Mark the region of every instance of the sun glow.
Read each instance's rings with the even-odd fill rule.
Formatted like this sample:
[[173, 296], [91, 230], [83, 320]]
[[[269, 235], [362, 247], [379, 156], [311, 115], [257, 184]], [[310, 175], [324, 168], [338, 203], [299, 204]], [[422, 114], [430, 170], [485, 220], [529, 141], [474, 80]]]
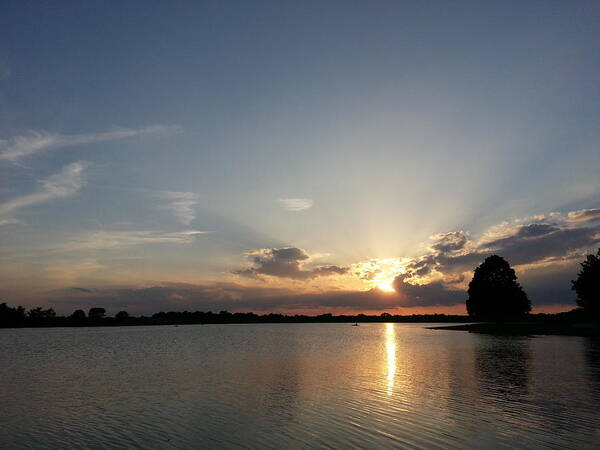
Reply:
[[395, 277], [396, 276], [394, 276], [380, 282], [377, 286], [377, 288], [383, 291], [388, 292], [394, 292], [395, 290], [393, 284]]
[[356, 272], [360, 278], [367, 282], [371, 288], [376, 288], [385, 292], [395, 292], [394, 281], [397, 276], [405, 271], [404, 268], [407, 260], [394, 258], [386, 259], [374, 259], [360, 263], [355, 266]]

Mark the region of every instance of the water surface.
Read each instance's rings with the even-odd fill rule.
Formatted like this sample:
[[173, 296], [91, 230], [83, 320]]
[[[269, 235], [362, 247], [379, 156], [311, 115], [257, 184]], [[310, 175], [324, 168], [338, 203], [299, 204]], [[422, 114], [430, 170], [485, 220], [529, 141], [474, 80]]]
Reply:
[[366, 324], [355, 328], [347, 324], [247, 324], [142, 327], [31, 329], [0, 329], [0, 448], [14, 448], [448, 448], [600, 448], [600, 342], [580, 337], [553, 337], [517, 338], [470, 334], [466, 332], [427, 330], [423, 324]]

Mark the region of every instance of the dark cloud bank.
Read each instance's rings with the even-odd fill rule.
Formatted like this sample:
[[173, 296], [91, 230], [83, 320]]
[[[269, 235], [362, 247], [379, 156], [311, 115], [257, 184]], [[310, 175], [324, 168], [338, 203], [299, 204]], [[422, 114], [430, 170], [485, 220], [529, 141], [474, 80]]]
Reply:
[[163, 283], [157, 286], [138, 288], [103, 288], [85, 294], [78, 290], [56, 292], [51, 303], [67, 307], [89, 307], [101, 305], [114, 310], [127, 308], [131, 310], [149, 313], [170, 310], [210, 310], [215, 311], [226, 310], [261, 311], [282, 309], [297, 310], [314, 309], [324, 307], [348, 307], [369, 310], [377, 310], [398, 306], [399, 295], [395, 294], [386, 294], [377, 290], [367, 291], [340, 291], [304, 294], [297, 294], [290, 290], [264, 287], [249, 287], [233, 283], [220, 283], [209, 285], [200, 285], [181, 283]]

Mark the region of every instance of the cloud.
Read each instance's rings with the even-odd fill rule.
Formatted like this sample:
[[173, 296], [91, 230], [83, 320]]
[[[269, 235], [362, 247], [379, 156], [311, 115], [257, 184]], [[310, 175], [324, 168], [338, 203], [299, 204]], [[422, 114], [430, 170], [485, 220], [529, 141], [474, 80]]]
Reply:
[[[146, 313], [168, 310], [295, 311], [302, 312], [379, 311], [416, 306], [421, 311], [431, 308], [435, 311], [462, 310], [467, 295], [466, 288], [475, 267], [494, 252], [502, 256], [511, 263], [534, 306], [554, 304], [575, 304], [569, 281], [575, 277], [584, 254], [600, 244], [600, 223], [592, 221], [572, 221], [568, 212], [504, 222], [475, 236], [461, 230], [432, 236], [426, 253], [409, 258], [374, 259], [356, 263], [349, 267], [333, 265], [315, 265], [315, 256], [298, 247], [265, 248], [247, 253], [251, 261], [251, 267], [233, 272], [250, 278], [237, 280], [248, 284], [226, 283], [193, 284], [165, 282], [151, 282], [139, 287], [97, 287], [88, 279], [75, 279], [69, 286], [83, 286], [91, 292], [71, 288], [50, 294], [50, 303], [77, 306], [102, 306]], [[110, 232], [90, 234], [85, 241], [77, 238], [78, 248], [118, 248], [149, 243], [189, 243], [199, 231], [192, 231], [168, 233], [146, 231]], [[360, 288], [377, 286], [390, 277], [396, 292]], [[323, 289], [324, 283], [299, 283], [326, 275], [332, 284]], [[288, 285], [282, 280], [292, 280]], [[339, 290], [333, 286], [345, 286]]]
[[348, 273], [349, 269], [350, 268], [333, 265], [322, 265], [324, 266], [319, 266], [313, 269], [313, 273], [318, 276], [335, 275], [333, 274], [342, 275]]
[[438, 264], [436, 256], [438, 254], [428, 254], [411, 260], [406, 264], [405, 268], [406, 272], [412, 277], [424, 277], [430, 274], [435, 269]]
[[140, 313], [152, 313], [160, 311], [181, 311], [185, 310], [218, 311], [224, 310], [239, 311], [312, 310], [324, 308], [351, 308], [357, 310], [372, 311], [403, 306], [401, 295], [385, 293], [376, 290], [364, 291], [334, 291], [300, 294], [289, 289], [246, 286], [234, 283], [216, 283], [199, 285], [186, 283], [173, 283], [163, 282], [148, 286], [136, 287], [94, 288], [86, 292], [70, 288], [52, 292], [48, 299], [50, 304], [59, 305], [69, 305], [74, 308], [79, 307], [103, 306], [109, 309], [126, 309]]
[[544, 262], [549, 258], [557, 260], [567, 258], [578, 258], [587, 251], [600, 243], [600, 224], [579, 220], [574, 222], [571, 218], [580, 216], [579, 211], [575, 214], [558, 215], [554, 213], [550, 216], [551, 222], [545, 221], [546, 217], [541, 216], [530, 220], [519, 219], [512, 222], [505, 222], [487, 229], [478, 240], [467, 240], [463, 232], [448, 233], [431, 237], [434, 241], [430, 246], [432, 252], [413, 259], [407, 266], [408, 273], [412, 276], [424, 276], [434, 271], [445, 273], [454, 273], [471, 269], [488, 256], [495, 253], [504, 257], [513, 265], [524, 265]]
[[82, 283], [86, 283], [89, 278], [101, 271], [107, 269], [107, 266], [100, 263], [97, 260], [88, 258], [78, 260], [54, 261], [50, 264], [44, 266], [44, 272], [53, 282], [57, 282], [61, 284]]
[[[235, 311], [282, 311], [304, 313], [308, 311], [334, 312], [339, 311], [345, 312], [354, 311], [374, 312], [386, 310], [391, 311], [401, 308], [431, 308], [438, 312], [458, 305], [463, 306], [467, 296], [464, 290], [451, 290], [441, 282], [435, 282], [424, 285], [414, 285], [397, 278], [396, 283], [398, 292], [384, 292], [378, 289], [362, 290], [332, 290], [317, 292], [302, 292], [292, 289], [264, 286], [250, 286], [233, 283], [192, 284], [188, 283], [159, 282], [138, 287], [90, 287], [86, 293], [83, 289], [68, 288], [49, 293], [45, 298], [50, 305], [69, 305], [72, 309], [99, 306], [114, 310], [125, 309], [135, 313], [150, 314], [161, 311], [210, 311], [217, 312], [222, 310]], [[552, 297], [553, 283], [550, 290], [532, 290], [533, 294], [551, 295], [543, 304], [558, 303], [569, 303], [570, 299], [562, 297]]]
[[4, 226], [7, 225], [20, 223], [20, 221], [16, 219], [0, 219], [0, 226]]
[[335, 274], [343, 274], [347, 272], [349, 268], [332, 265], [323, 265], [310, 269], [305, 269], [304, 266], [311, 258], [306, 251], [295, 247], [278, 248], [262, 249], [247, 253], [252, 260], [254, 266], [246, 269], [238, 270], [232, 273], [250, 277], [255, 277], [263, 275], [299, 280]]
[[365, 291], [351, 290], [335, 290], [307, 293], [300, 293], [291, 289], [262, 286], [249, 286], [232, 283], [221, 283], [199, 284], [162, 282], [138, 287], [108, 287], [88, 288], [89, 292], [72, 288], [58, 290], [49, 294], [47, 300], [52, 305], [68, 305], [72, 308], [85, 308], [95, 306], [101, 306], [111, 310], [126, 309], [132, 312], [150, 314], [161, 311], [246, 311], [283, 311], [303, 313], [310, 311], [334, 312], [339, 311], [372, 311], [393, 310], [398, 308], [423, 307], [434, 305], [446, 307], [464, 302], [465, 292], [446, 292], [438, 285], [406, 287], [412, 292], [403, 294], [385, 292], [375, 289]]
[[448, 252], [463, 249], [468, 240], [467, 235], [462, 231], [455, 231], [446, 233], [438, 234], [431, 237], [435, 242], [431, 246], [432, 250], [443, 252]]
[[[40, 181], [41, 189], [35, 193], [15, 198], [0, 205], [0, 216], [3, 216], [22, 208], [36, 205], [53, 200], [70, 196], [74, 194], [82, 188], [85, 183], [83, 175], [85, 169], [89, 163], [79, 161], [67, 165], [59, 172], [50, 176], [45, 179]], [[16, 219], [7, 219], [11, 221]]]
[[413, 259], [406, 264], [404, 273], [395, 278], [395, 286], [398, 292], [407, 296], [410, 303], [416, 303], [419, 296], [421, 302], [434, 301], [437, 295], [441, 300], [454, 298], [456, 290], [466, 287], [465, 275], [470, 276], [474, 268], [490, 255], [497, 254], [503, 257], [514, 266], [532, 300], [538, 303], [569, 302], [572, 298], [569, 280], [575, 278], [578, 263], [586, 253], [600, 244], [600, 224], [593, 220], [595, 210], [579, 210], [564, 215], [556, 213], [528, 219], [519, 219], [494, 226], [484, 232], [479, 240], [469, 240], [463, 232], [448, 233], [432, 236], [431, 252]]
[[407, 275], [398, 275], [394, 281], [394, 287], [398, 293], [402, 296], [402, 305], [407, 306], [452, 305], [465, 302], [466, 298], [466, 294], [464, 290], [451, 289], [441, 281], [436, 281], [423, 285], [406, 282]]
[[[289, 293], [285, 290], [269, 288], [255, 288], [229, 283], [219, 283], [200, 285], [185, 283], [162, 282], [140, 287], [105, 287], [90, 289], [87, 293], [73, 288], [55, 291], [51, 293], [50, 303], [61, 304], [114, 307], [122, 308], [126, 307], [135, 310], [152, 313], [163, 310], [172, 310], [195, 309], [210, 310], [235, 309], [239, 307], [258, 307], [267, 303], [272, 296]], [[253, 298], [258, 299], [257, 303], [252, 302]]]
[[513, 265], [529, 264], [549, 258], [558, 258], [567, 257], [572, 253], [581, 254], [581, 251], [586, 250], [600, 243], [600, 239], [597, 234], [600, 230], [596, 227], [585, 227], [575, 228], [563, 227], [559, 228], [555, 227], [551, 230], [538, 235], [524, 234], [522, 226], [513, 235], [484, 244], [490, 249], [484, 253], [494, 252], [504, 255]]
[[544, 223], [530, 223], [532, 224], [522, 226], [517, 229], [515, 236], [521, 238], [529, 238], [541, 236], [549, 234], [560, 230], [556, 226]]
[[16, 136], [9, 139], [0, 139], [0, 160], [16, 162], [23, 158], [45, 151], [82, 145], [123, 139], [138, 136], [169, 133], [179, 131], [180, 127], [172, 125], [165, 125], [159, 124], [146, 127], [134, 129], [128, 129], [122, 128], [110, 131], [69, 135], [64, 135], [57, 133], [51, 133], [43, 131], [32, 131], [26, 135]]
[[600, 220], [600, 208], [596, 209], [585, 209], [569, 212], [567, 217], [569, 221], [576, 222], [584, 222], [589, 221]]
[[[465, 232], [460, 231], [433, 235], [429, 246], [430, 252], [414, 258], [394, 258], [387, 260], [372, 260], [352, 265], [352, 272], [347, 267], [331, 265], [311, 266], [312, 257], [307, 251], [296, 247], [268, 248], [247, 253], [252, 261], [252, 267], [234, 272], [243, 275], [256, 278], [271, 277], [305, 281], [322, 275], [356, 277], [369, 283], [381, 276], [403, 271], [393, 279], [394, 292], [384, 292], [378, 289], [361, 290], [337, 289], [315, 291], [311, 287], [299, 293], [297, 286], [275, 287], [263, 283], [248, 285], [232, 283], [216, 283], [200, 285], [181, 283], [156, 283], [141, 287], [103, 288], [89, 288], [89, 292], [79, 289], [57, 292], [51, 295], [50, 303], [77, 306], [104, 306], [108, 308], [124, 308], [143, 313], [170, 310], [295, 311], [377, 311], [411, 307], [450, 308], [463, 305], [466, 299], [466, 284], [472, 275], [473, 269], [492, 253], [501, 254], [516, 268], [518, 276], [534, 306], [554, 304], [575, 304], [569, 281], [576, 275], [582, 255], [600, 243], [600, 225], [585, 221], [572, 221], [567, 215], [552, 216], [552, 223], [543, 222], [544, 217], [503, 223], [501, 227], [493, 227], [494, 232], [484, 231], [479, 239], [470, 239]], [[186, 242], [186, 235], [151, 234], [116, 235], [116, 244], [110, 239], [95, 239], [96, 247], [134, 244], [149, 239], [159, 242]]]
[[73, 287], [72, 289], [76, 291], [78, 291], [88, 293], [92, 293], [93, 291], [89, 289], [80, 287]]
[[185, 192], [163, 191], [158, 195], [163, 199], [167, 200], [168, 204], [164, 207], [172, 212], [181, 224], [186, 225], [190, 225], [196, 217], [195, 212], [195, 207], [197, 204], [198, 195], [192, 192]]
[[332, 265], [311, 266], [312, 257], [305, 251], [296, 247], [261, 249], [247, 254], [252, 260], [253, 266], [233, 273], [256, 278], [271, 277], [295, 280], [308, 280], [322, 275], [351, 277], [347, 281], [356, 280], [345, 285], [361, 286], [355, 282], [362, 279], [363, 286], [380, 287], [367, 292], [394, 287], [396, 297], [390, 297], [388, 292], [382, 298], [376, 293], [364, 294], [365, 291], [333, 291], [326, 294], [304, 294], [326, 306], [350, 306], [368, 308], [366, 304], [361, 302], [366, 299], [389, 302], [392, 298], [395, 306], [444, 306], [464, 304], [467, 285], [473, 271], [486, 257], [496, 254], [503, 256], [515, 268], [534, 304], [567, 303], [573, 301], [569, 280], [576, 276], [578, 263], [586, 253], [600, 244], [600, 224], [593, 221], [571, 220], [580, 215], [551, 213], [547, 215], [501, 223], [486, 230], [478, 237], [471, 238], [469, 233], [459, 230], [433, 235], [428, 246], [430, 252], [411, 258], [390, 258], [383, 260], [374, 259], [353, 264], [349, 267]]
[[206, 231], [196, 230], [190, 230], [175, 232], [166, 232], [142, 230], [140, 231], [95, 231], [82, 234], [67, 242], [60, 247], [60, 250], [70, 251], [91, 250], [101, 250], [127, 248], [140, 245], [161, 244], [187, 244], [193, 242], [196, 236], [208, 233]]
[[279, 198], [278, 201], [281, 207], [289, 211], [295, 212], [299, 212], [304, 211], [309, 209], [313, 206], [314, 202], [312, 199], [306, 198]]

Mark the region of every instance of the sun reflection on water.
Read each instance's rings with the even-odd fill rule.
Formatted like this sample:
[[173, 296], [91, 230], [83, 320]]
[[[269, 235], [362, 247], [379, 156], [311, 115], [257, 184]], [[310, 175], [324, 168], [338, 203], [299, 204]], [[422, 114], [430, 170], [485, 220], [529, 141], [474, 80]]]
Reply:
[[393, 394], [395, 373], [396, 373], [396, 343], [395, 328], [393, 323], [386, 324], [385, 333], [386, 356], [387, 364], [387, 394], [391, 396]]

